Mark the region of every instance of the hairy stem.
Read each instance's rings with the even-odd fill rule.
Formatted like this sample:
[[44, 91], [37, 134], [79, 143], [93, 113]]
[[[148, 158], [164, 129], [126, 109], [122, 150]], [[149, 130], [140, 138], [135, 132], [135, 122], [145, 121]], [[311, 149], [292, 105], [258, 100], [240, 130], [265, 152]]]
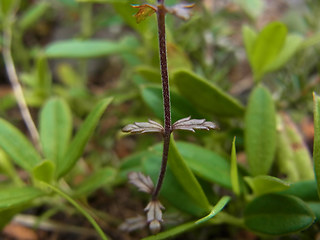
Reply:
[[12, 32], [12, 25], [13, 19], [9, 19], [4, 25], [3, 38], [3, 49], [2, 51], [5, 65], [9, 80], [13, 90], [16, 99], [23, 119], [26, 125], [31, 136], [33, 142], [36, 148], [40, 151], [41, 149], [39, 139], [39, 135], [36, 127], [32, 118], [25, 99], [23, 92], [22, 87], [19, 82], [15, 66], [13, 60], [11, 52]]
[[163, 182], [166, 170], [167, 164], [171, 131], [172, 133], [171, 117], [170, 100], [169, 83], [167, 63], [166, 37], [165, 34], [165, 17], [166, 11], [164, 5], [164, 0], [158, 0], [159, 5], [158, 6], [157, 16], [158, 22], [159, 51], [160, 53], [160, 63], [162, 82], [163, 103], [164, 107], [164, 130], [163, 151], [161, 168], [157, 184], [152, 196], [153, 200], [157, 199], [160, 190]]

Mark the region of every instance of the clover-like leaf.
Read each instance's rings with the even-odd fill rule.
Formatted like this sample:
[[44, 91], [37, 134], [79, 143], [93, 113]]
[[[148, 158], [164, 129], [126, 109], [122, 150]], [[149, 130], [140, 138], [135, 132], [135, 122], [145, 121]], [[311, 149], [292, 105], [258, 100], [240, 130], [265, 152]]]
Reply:
[[148, 176], [146, 176], [140, 172], [132, 172], [128, 174], [129, 182], [137, 187], [139, 191], [145, 192], [150, 194], [153, 192], [154, 186], [154, 185], [150, 177]]
[[148, 17], [154, 14], [157, 10], [158, 9], [154, 6], [149, 4], [144, 4], [142, 5], [132, 5], [133, 8], [137, 8], [139, 9], [137, 13], [133, 16], [136, 18], [136, 22], [139, 23], [144, 20]]
[[167, 7], [167, 11], [172, 14], [184, 20], [188, 20], [191, 16], [191, 8], [193, 8], [195, 4], [191, 4], [181, 3], [179, 4], [177, 4], [171, 7]]
[[177, 121], [173, 124], [173, 130], [178, 130], [178, 129], [182, 130], [186, 130], [190, 131], [195, 132], [195, 130], [205, 130], [216, 129], [218, 128], [216, 124], [210, 121], [206, 121], [205, 119], [191, 119], [190, 115], [189, 117], [181, 119]]
[[164, 131], [164, 129], [161, 124], [158, 123], [152, 120], [148, 120], [148, 122], [136, 122], [133, 124], [129, 124], [127, 125], [123, 128], [122, 129], [123, 132], [128, 132], [134, 134], [144, 133], [151, 132], [158, 132], [163, 133]]

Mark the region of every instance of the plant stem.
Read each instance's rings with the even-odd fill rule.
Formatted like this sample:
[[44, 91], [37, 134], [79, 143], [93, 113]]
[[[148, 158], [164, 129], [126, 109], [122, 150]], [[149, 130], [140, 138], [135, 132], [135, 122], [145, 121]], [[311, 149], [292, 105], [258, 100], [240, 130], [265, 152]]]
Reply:
[[11, 52], [12, 30], [13, 16], [9, 16], [5, 24], [4, 23], [3, 38], [3, 56], [5, 65], [9, 80], [13, 90], [16, 99], [23, 119], [26, 125], [31, 136], [31, 138], [35, 146], [39, 151], [41, 150], [39, 138], [39, 134], [32, 118], [25, 99], [22, 88], [21, 84], [19, 82], [15, 66], [13, 60]]
[[172, 131], [171, 118], [169, 82], [168, 74], [167, 59], [166, 41], [165, 30], [165, 16], [166, 12], [164, 4], [164, 0], [158, 0], [159, 5], [158, 6], [157, 16], [158, 24], [159, 51], [160, 55], [160, 63], [162, 82], [163, 105], [164, 107], [164, 120], [163, 149], [161, 169], [159, 175], [157, 184], [152, 196], [153, 200], [157, 199], [160, 190], [163, 182], [166, 170], [168, 157], [169, 148], [170, 140], [170, 136]]

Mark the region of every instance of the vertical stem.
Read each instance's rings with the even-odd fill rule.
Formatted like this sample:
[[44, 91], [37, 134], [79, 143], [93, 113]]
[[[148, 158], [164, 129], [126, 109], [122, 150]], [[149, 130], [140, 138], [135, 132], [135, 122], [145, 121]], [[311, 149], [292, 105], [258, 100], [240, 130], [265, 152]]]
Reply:
[[22, 87], [19, 82], [15, 66], [13, 60], [11, 52], [12, 32], [12, 28], [13, 16], [9, 17], [4, 25], [3, 36], [3, 49], [2, 51], [5, 65], [9, 80], [13, 89], [14, 94], [16, 99], [23, 119], [26, 125], [31, 136], [33, 142], [35, 146], [39, 151], [41, 150], [38, 132], [30, 113], [23, 92]]
[[157, 199], [160, 190], [163, 182], [167, 165], [168, 156], [170, 140], [170, 136], [172, 131], [171, 120], [170, 98], [168, 73], [167, 62], [166, 37], [165, 34], [165, 16], [166, 12], [164, 4], [164, 0], [158, 0], [158, 9], [157, 13], [158, 25], [159, 49], [160, 55], [160, 63], [162, 82], [163, 103], [164, 107], [164, 130], [163, 151], [161, 168], [157, 184], [152, 196], [153, 200]]

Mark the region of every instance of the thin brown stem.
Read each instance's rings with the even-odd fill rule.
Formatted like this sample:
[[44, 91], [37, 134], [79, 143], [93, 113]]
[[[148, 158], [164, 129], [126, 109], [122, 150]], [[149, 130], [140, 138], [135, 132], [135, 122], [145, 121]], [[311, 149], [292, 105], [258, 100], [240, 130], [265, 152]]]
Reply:
[[166, 11], [163, 0], [158, 0], [159, 5], [158, 6], [157, 16], [158, 22], [159, 51], [160, 53], [160, 63], [162, 82], [163, 103], [164, 107], [164, 130], [163, 151], [161, 168], [157, 184], [152, 196], [152, 199], [157, 199], [160, 190], [163, 182], [166, 170], [168, 157], [170, 140], [170, 136], [172, 131], [171, 118], [170, 99], [169, 82], [167, 62], [166, 35], [165, 37], [165, 17]]
[[11, 52], [12, 32], [11, 28], [13, 24], [11, 24], [13, 20], [8, 19], [7, 24], [3, 24], [5, 25], [3, 33], [3, 52], [2, 50], [5, 65], [9, 80], [13, 90], [16, 99], [23, 119], [26, 125], [31, 136], [33, 142], [36, 148], [40, 151], [40, 147], [39, 136], [37, 129], [32, 118], [25, 99], [23, 92], [22, 87], [19, 82], [15, 66], [13, 60]]

